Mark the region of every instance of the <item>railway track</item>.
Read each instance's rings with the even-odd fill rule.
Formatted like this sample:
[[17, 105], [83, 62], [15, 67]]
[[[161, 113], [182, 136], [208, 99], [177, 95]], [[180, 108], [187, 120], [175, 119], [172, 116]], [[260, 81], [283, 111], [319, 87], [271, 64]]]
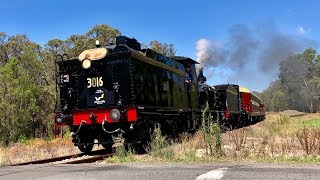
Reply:
[[107, 154], [103, 155], [99, 155], [90, 157], [87, 157], [82, 159], [72, 160], [60, 163], [61, 164], [75, 164], [90, 163], [96, 162], [102, 160], [103, 160], [108, 157], [112, 156], [114, 154]]
[[36, 164], [44, 164], [48, 163], [63, 164], [73, 164], [90, 163], [105, 159], [106, 158], [112, 156], [114, 153], [107, 152], [107, 151], [103, 149], [101, 150], [93, 151], [93, 152], [86, 154], [87, 153], [82, 153], [71, 155], [64, 156], [52, 158], [45, 159], [32, 161], [25, 162], [21, 163], [13, 164], [10, 166], [18, 166]]

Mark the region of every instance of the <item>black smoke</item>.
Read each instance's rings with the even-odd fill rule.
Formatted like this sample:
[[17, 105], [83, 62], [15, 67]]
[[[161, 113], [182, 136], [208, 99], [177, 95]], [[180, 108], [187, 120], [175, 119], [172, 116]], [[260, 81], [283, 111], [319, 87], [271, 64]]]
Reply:
[[297, 53], [301, 53], [306, 47], [316, 47], [316, 42], [312, 40], [304, 38], [302, 35], [294, 35], [286, 34], [280, 31], [274, 22], [269, 22], [255, 25], [238, 24], [231, 26], [228, 31], [227, 41], [223, 42], [214, 41], [207, 39], [200, 39], [197, 43], [197, 61], [201, 63], [200, 68], [204, 68], [204, 72], [208, 79], [212, 84], [221, 83], [233, 83], [248, 87], [252, 90], [256, 90], [260, 91], [266, 88], [269, 84], [277, 78], [279, 71], [279, 64], [289, 56]]

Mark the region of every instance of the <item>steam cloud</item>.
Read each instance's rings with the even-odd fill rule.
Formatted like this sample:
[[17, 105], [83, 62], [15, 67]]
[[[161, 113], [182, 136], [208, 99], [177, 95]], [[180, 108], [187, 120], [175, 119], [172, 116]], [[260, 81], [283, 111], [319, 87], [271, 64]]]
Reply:
[[315, 47], [316, 45], [315, 41], [298, 36], [284, 34], [278, 30], [274, 23], [269, 23], [250, 26], [243, 24], [238, 24], [231, 27], [228, 32], [228, 37], [226, 43], [217, 42], [206, 39], [201, 39], [196, 43], [197, 55], [197, 61], [202, 64], [197, 68], [199, 69], [204, 68], [204, 73], [207, 77], [210, 84], [219, 84], [232, 83], [247, 87], [252, 90], [261, 91], [266, 88], [269, 84], [277, 78], [279, 71], [279, 63], [290, 55], [297, 53], [302, 53], [303, 50], [308, 47]]

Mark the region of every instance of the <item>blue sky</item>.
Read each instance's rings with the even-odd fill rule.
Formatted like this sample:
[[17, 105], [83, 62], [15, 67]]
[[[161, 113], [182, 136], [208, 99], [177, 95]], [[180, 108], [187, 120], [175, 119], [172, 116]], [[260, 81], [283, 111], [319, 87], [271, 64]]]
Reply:
[[[33, 41], [43, 45], [49, 40], [54, 38], [65, 39], [73, 34], [82, 34], [91, 29], [94, 25], [101, 24], [107, 24], [120, 30], [122, 34], [131, 37], [135, 37], [138, 41], [146, 43], [152, 40], [157, 40], [168, 43], [173, 43], [177, 50], [177, 55], [188, 56], [196, 60], [197, 55], [196, 44], [202, 37], [213, 42], [225, 43], [229, 37], [228, 31], [233, 25], [240, 24], [244, 24], [250, 26], [257, 24], [264, 24], [268, 25], [268, 22], [272, 22], [279, 32], [285, 35], [287, 35], [314, 40], [316, 49], [320, 35], [318, 29], [320, 21], [319, 2], [315, 0], [288, 0], [284, 1], [276, 0], [266, 0], [262, 1], [246, 0], [224, 0], [219, 1], [215, 0], [179, 1], [168, 0], [154, 1], [139, 0], [131, 1], [113, 1], [97, 0], [93, 1], [69, 0], [60, 1], [34, 0], [2, 0], [0, 6], [0, 15], [1, 19], [0, 28], [0, 32], [5, 32], [10, 35], [19, 34], [27, 34], [29, 38]], [[270, 78], [265, 79], [261, 76], [261, 83], [250, 83], [250, 74], [249, 76], [238, 81], [233, 79], [235, 83], [239, 83], [251, 89], [260, 91], [266, 88], [270, 82]], [[225, 77], [221, 77], [215, 72], [215, 76], [208, 79], [210, 84], [227, 83], [229, 79]], [[211, 70], [221, 71], [221, 67], [212, 67]], [[222, 74], [228, 77], [229, 69]], [[271, 76], [276, 79], [276, 72]], [[210, 69], [205, 69], [209, 74]]]

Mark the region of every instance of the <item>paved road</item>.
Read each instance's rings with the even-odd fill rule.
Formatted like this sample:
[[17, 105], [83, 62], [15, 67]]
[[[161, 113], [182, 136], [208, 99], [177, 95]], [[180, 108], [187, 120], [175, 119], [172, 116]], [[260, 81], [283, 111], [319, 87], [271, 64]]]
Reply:
[[98, 163], [93, 164], [67, 165], [54, 165], [50, 164], [44, 165], [32, 165], [16, 167], [0, 167], [0, 179], [9, 180], [21, 179], [24, 180], [32, 179], [59, 180], [73, 179], [77, 180], [86, 179], [95, 179], [122, 180], [120, 179], [136, 180], [153, 179], [151, 180], [162, 179], [192, 180], [211, 179], [261, 179], [268, 180], [275, 179], [279, 180], [283, 179], [287, 180], [292, 179], [309, 179], [320, 179], [320, 166], [304, 165], [267, 164], [258, 163], [220, 164], [185, 165], [183, 164], [122, 164], [114, 165]]

